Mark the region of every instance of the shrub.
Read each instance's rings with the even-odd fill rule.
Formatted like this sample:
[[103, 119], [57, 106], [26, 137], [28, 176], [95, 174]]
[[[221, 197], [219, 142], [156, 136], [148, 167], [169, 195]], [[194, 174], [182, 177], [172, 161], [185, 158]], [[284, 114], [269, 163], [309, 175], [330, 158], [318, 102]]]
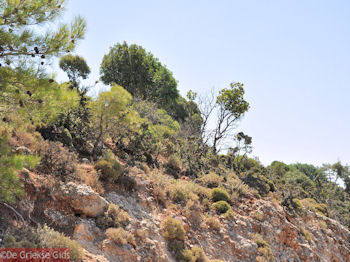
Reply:
[[37, 231], [40, 236], [41, 243], [43, 243], [43, 247], [48, 248], [69, 248], [70, 250], [70, 256], [73, 261], [82, 261], [83, 255], [83, 249], [76, 241], [72, 240], [60, 233], [51, 229], [45, 225], [43, 228], [39, 227]]
[[185, 231], [181, 222], [181, 221], [178, 220], [170, 217], [168, 217], [164, 220], [162, 228], [163, 232], [163, 236], [168, 239], [173, 240], [171, 239], [180, 240], [184, 240], [185, 238]]
[[327, 216], [327, 206], [324, 204], [317, 203], [316, 200], [315, 200], [311, 198], [307, 198], [300, 200], [300, 201], [305, 208], [313, 212], [315, 212], [321, 215], [326, 216]]
[[95, 191], [100, 194], [102, 194], [104, 193], [104, 189], [101, 184], [99, 180], [99, 177], [95, 170], [92, 166], [83, 164], [78, 166], [76, 174], [76, 179], [77, 179], [81, 182], [89, 186]]
[[201, 207], [199, 202], [197, 201], [189, 200], [185, 208], [185, 215], [187, 218], [193, 225], [198, 226], [202, 221], [201, 215], [202, 213]]
[[58, 142], [44, 141], [40, 146], [38, 152], [41, 159], [40, 164], [37, 168], [37, 170], [43, 173], [47, 174], [51, 174], [62, 177], [66, 177], [68, 175], [75, 173], [76, 171], [77, 158], [75, 154], [71, 152], [66, 148], [62, 146], [62, 144]]
[[101, 159], [103, 160], [99, 160], [95, 165], [95, 169], [100, 172], [101, 176], [101, 179], [107, 181], [112, 182], [116, 182], [119, 177], [124, 171], [124, 170], [120, 163], [117, 161], [113, 159], [107, 159], [109, 160]]
[[122, 228], [108, 228], [105, 233], [107, 237], [115, 243], [119, 245], [124, 245], [128, 243], [129, 243], [135, 246], [135, 240], [133, 235], [126, 231]]
[[140, 238], [142, 240], [144, 240], [148, 238], [148, 232], [147, 230], [139, 229], [137, 230], [136, 231], [136, 236]]
[[231, 199], [235, 199], [243, 195], [255, 194], [255, 189], [251, 188], [237, 177], [238, 176], [233, 175], [229, 175], [227, 179], [227, 181], [224, 185], [225, 187], [231, 195]]
[[220, 188], [214, 188], [216, 189], [212, 189], [211, 194], [210, 192], [211, 196], [211, 197], [214, 202], [221, 201], [221, 200], [224, 201], [228, 202], [230, 201], [230, 197], [229, 195], [224, 189]]
[[301, 235], [302, 234], [308, 242], [311, 242], [312, 238], [311, 239], [311, 235], [308, 230], [306, 230], [302, 225], [300, 228]]
[[235, 219], [235, 215], [232, 209], [230, 209], [224, 214], [224, 218], [230, 221], [234, 221]]
[[181, 169], [181, 161], [179, 157], [173, 154], [169, 157], [167, 164], [167, 167], [172, 169], [176, 171], [180, 171]]
[[217, 231], [220, 230], [220, 223], [218, 219], [212, 216], [207, 216], [204, 221], [207, 226], [212, 229]]
[[205, 254], [202, 248], [201, 248], [197, 246], [193, 246], [191, 249], [187, 249], [183, 250], [182, 255], [183, 253], [183, 261], [188, 262], [209, 262], [209, 260]]
[[112, 203], [112, 204], [109, 205], [107, 210], [105, 213], [105, 219], [107, 227], [124, 227], [128, 225], [130, 217], [129, 216], [127, 212], [122, 210], [119, 206]]
[[146, 163], [141, 163], [141, 168], [146, 174], [150, 174], [151, 171], [149, 167]]
[[253, 169], [255, 170], [253, 170], [248, 172], [248, 173], [243, 179], [244, 182], [249, 186], [257, 190], [259, 194], [263, 197], [267, 196], [267, 194], [271, 191], [275, 191], [275, 186], [273, 182], [263, 175], [264, 174], [258, 173], [261, 171]]
[[214, 188], [220, 186], [223, 180], [223, 177], [220, 176], [215, 173], [211, 172], [208, 174], [206, 174], [199, 178], [200, 183], [205, 186], [209, 188]]
[[170, 240], [168, 244], [168, 247], [171, 252], [173, 255], [176, 261], [184, 261], [185, 258], [183, 253], [185, 249], [185, 246], [184, 241], [180, 240]]
[[216, 211], [221, 214], [224, 213], [225, 213], [231, 208], [229, 204], [225, 201], [221, 200], [219, 201], [214, 203], [213, 205]]
[[252, 235], [252, 238], [258, 246], [258, 250], [260, 254], [264, 257], [266, 261], [273, 261], [275, 260], [273, 254], [269, 245], [263, 238], [260, 234], [257, 233]]
[[123, 174], [119, 176], [116, 182], [117, 182], [118, 185], [122, 186], [125, 190], [130, 192], [134, 190], [136, 187], [136, 183], [135, 179], [125, 174]]

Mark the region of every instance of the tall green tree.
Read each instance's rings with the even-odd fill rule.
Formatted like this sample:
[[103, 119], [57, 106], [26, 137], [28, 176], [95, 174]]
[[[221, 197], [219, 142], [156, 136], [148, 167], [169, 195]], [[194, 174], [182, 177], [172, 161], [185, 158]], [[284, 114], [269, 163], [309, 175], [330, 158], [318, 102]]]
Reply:
[[175, 104], [179, 96], [179, 93], [177, 87], [177, 83], [172, 74], [164, 65], [160, 63], [158, 59], [148, 52], [142, 47], [134, 44], [129, 45], [125, 42], [122, 44], [119, 43], [112, 47], [107, 55], [104, 56], [100, 69], [101, 79], [105, 84], [115, 83], [122, 86], [131, 94], [135, 97], [139, 97], [145, 100], [149, 100], [157, 103], [160, 107], [165, 109], [169, 112], [171, 107]]

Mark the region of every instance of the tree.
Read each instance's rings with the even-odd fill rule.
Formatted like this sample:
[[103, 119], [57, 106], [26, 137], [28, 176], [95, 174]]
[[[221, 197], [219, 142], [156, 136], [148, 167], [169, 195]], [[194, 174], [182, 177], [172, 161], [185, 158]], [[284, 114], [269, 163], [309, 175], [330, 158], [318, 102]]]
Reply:
[[[236, 128], [237, 123], [249, 109], [249, 103], [244, 98], [244, 93], [243, 84], [238, 82], [230, 83], [230, 87], [219, 91], [219, 95], [215, 97], [213, 90], [210, 95], [206, 97], [200, 97], [198, 103], [200, 109], [202, 121], [201, 134], [203, 143], [207, 144], [211, 144], [213, 154], [217, 154], [219, 150], [218, 146], [223, 141], [234, 136], [233, 130]], [[245, 145], [251, 145], [251, 137], [245, 135], [236, 137], [237, 142], [245, 138], [243, 141], [250, 142]], [[215, 119], [216, 123], [214, 128], [210, 130], [210, 122], [215, 112], [217, 114]]]
[[143, 47], [133, 44], [129, 46], [125, 41], [123, 44], [117, 44], [111, 48], [109, 53], [104, 56], [100, 69], [101, 79], [105, 84], [115, 83], [124, 87], [133, 97], [137, 97], [155, 102], [162, 108], [166, 109], [171, 114], [171, 108], [176, 104], [176, 100], [179, 96], [179, 93], [177, 89], [177, 83], [172, 74], [165, 66], [160, 63], [158, 59], [154, 57], [151, 53], [147, 52]]
[[[76, 44], [77, 40], [83, 38], [86, 25], [84, 20], [80, 17], [75, 18], [71, 25], [61, 25], [55, 32], [51, 29], [47, 32], [41, 34], [37, 32], [43, 32], [42, 27], [53, 21], [64, 11], [64, 0], [33, 0], [29, 1], [21, 0], [16, 1], [12, 0], [0, 0], [0, 63], [5, 62], [8, 66], [15, 58], [34, 57], [39, 57], [43, 59], [48, 56], [57, 55], [68, 52], [74, 49]], [[37, 30], [39, 27], [41, 30]]]
[[73, 55], [69, 54], [64, 56], [60, 57], [59, 65], [62, 70], [66, 72], [69, 79], [72, 84], [71, 88], [76, 88], [80, 95], [82, 95], [86, 93], [86, 88], [82, 88], [80, 85], [80, 78], [85, 80], [90, 73], [90, 69], [85, 60], [85, 59], [77, 55]]

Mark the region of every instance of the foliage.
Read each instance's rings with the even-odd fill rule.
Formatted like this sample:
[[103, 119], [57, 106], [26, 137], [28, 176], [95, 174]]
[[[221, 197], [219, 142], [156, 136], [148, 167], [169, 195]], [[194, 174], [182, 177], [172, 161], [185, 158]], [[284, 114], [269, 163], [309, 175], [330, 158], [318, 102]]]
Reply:
[[226, 213], [231, 208], [229, 204], [225, 201], [221, 200], [216, 202], [213, 204], [213, 206], [218, 213], [223, 214], [221, 213]]
[[51, 247], [60, 248], [69, 248], [70, 250], [70, 256], [73, 261], [82, 261], [83, 259], [83, 248], [76, 241], [72, 240], [60, 233], [44, 225], [45, 226], [37, 228], [37, 233], [38, 233], [40, 237], [40, 241], [42, 244], [44, 248], [53, 248]]
[[95, 163], [95, 168], [101, 175], [101, 179], [105, 181], [114, 182], [116, 182], [119, 177], [123, 174], [124, 170], [124, 169], [120, 163], [114, 159], [101, 159]]
[[[86, 25], [84, 20], [77, 16], [70, 26], [63, 24], [55, 31], [52, 27], [45, 33], [42, 27], [49, 22], [53, 22], [61, 14], [64, 9], [65, 0], [41, 1], [43, 0], [19, 1], [1, 0], [0, 5], [0, 63], [3, 59], [8, 65], [15, 57], [33, 57], [37, 56], [43, 59], [47, 56], [58, 55], [73, 50], [76, 44], [77, 40], [83, 38]], [[42, 34], [37, 33], [42, 31]]]
[[220, 230], [221, 226], [220, 222], [216, 217], [209, 215], [205, 217], [204, 221], [204, 225], [206, 225], [211, 229], [218, 231]]
[[301, 200], [302, 205], [309, 210], [317, 213], [324, 216], [327, 216], [327, 207], [326, 205], [321, 203], [317, 203], [316, 200], [315, 200], [311, 198], [306, 198]]
[[223, 177], [220, 176], [213, 172], [208, 172], [210, 173], [200, 176], [200, 178], [198, 180], [202, 185], [207, 187], [210, 188], [214, 188], [220, 186], [223, 181]]
[[24, 167], [30, 168], [36, 166], [40, 160], [36, 156], [20, 155], [16, 155], [12, 153], [7, 141], [7, 135], [0, 132], [0, 202], [13, 202], [17, 197], [21, 197], [23, 194], [23, 189], [21, 183], [17, 177], [16, 172]]
[[109, 204], [108, 208], [104, 215], [104, 220], [106, 227], [124, 227], [124, 228], [128, 225], [130, 218], [127, 212], [122, 210], [120, 207], [112, 203], [113, 204]]
[[128, 243], [135, 245], [135, 239], [133, 235], [126, 231], [122, 228], [108, 228], [105, 233], [107, 237], [113, 241], [115, 243], [119, 245], [124, 245]]
[[234, 221], [235, 219], [235, 215], [233, 210], [231, 209], [230, 209], [225, 213], [224, 214], [224, 218], [230, 221]]
[[311, 242], [312, 238], [311, 235], [308, 230], [306, 230], [302, 225], [300, 228], [300, 232], [305, 238], [308, 242]]
[[265, 176], [262, 174], [261, 170], [257, 169], [254, 169], [250, 171], [243, 177], [243, 182], [249, 186], [257, 190], [260, 195], [264, 197], [265, 196], [271, 191], [274, 192], [276, 188], [275, 187], [274, 183]]
[[67, 176], [76, 172], [77, 166], [77, 158], [75, 154], [71, 152], [60, 143], [58, 142], [45, 141], [41, 143], [38, 153], [41, 159], [40, 164], [37, 169], [39, 172], [46, 174], [52, 174], [61, 177], [63, 180]]
[[181, 222], [177, 219], [171, 218], [172, 217], [167, 217], [164, 221], [162, 226], [163, 236], [168, 239], [171, 240], [184, 240], [185, 238], [185, 233], [186, 233]]
[[275, 261], [275, 259], [271, 250], [270, 246], [263, 238], [260, 234], [256, 233], [252, 235], [252, 238], [258, 246], [258, 250], [261, 255], [268, 261]]
[[198, 246], [194, 246], [190, 249], [185, 249], [183, 252], [183, 261], [186, 262], [209, 262], [209, 260], [205, 254], [205, 253], [202, 248], [201, 248]]
[[86, 79], [89, 73], [90, 73], [90, 69], [85, 60], [85, 59], [77, 55], [73, 55], [69, 54], [64, 56], [60, 57], [59, 65], [62, 70], [66, 72], [69, 79], [72, 84], [71, 88], [75, 88], [78, 90], [79, 94], [84, 94], [85, 90], [80, 88], [79, 85], [79, 78]]
[[230, 202], [230, 197], [229, 195], [224, 189], [220, 188], [215, 188], [211, 190], [210, 195], [211, 193], [211, 198], [214, 202], [223, 201]]
[[122, 86], [135, 97], [139, 97], [145, 100], [150, 100], [157, 103], [161, 108], [170, 109], [174, 104], [179, 96], [177, 88], [177, 83], [172, 74], [166, 67], [159, 62], [159, 60], [140, 46], [133, 44], [129, 46], [125, 41], [123, 44], [117, 44], [111, 48], [109, 53], [105, 55], [102, 62], [100, 71], [102, 81], [106, 84], [116, 83]]

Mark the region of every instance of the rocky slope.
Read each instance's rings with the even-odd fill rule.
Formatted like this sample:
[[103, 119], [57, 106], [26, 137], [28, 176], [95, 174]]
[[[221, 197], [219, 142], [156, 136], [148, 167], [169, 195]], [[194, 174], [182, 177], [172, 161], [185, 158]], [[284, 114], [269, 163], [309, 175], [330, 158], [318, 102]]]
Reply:
[[[215, 223], [204, 223], [200, 217], [200, 208], [194, 208], [186, 213], [180, 205], [168, 204], [166, 208], [158, 204], [154, 195], [152, 182], [144, 172], [136, 168], [128, 168], [128, 175], [134, 179], [136, 183], [131, 191], [119, 187], [107, 186], [104, 194], [98, 194], [88, 185], [75, 182], [58, 182], [49, 176], [44, 176], [25, 170], [20, 174], [25, 184], [26, 196], [16, 207], [23, 216], [34, 223], [45, 223], [66, 234], [81, 244], [84, 249], [84, 261], [176, 261], [168, 247], [168, 242], [162, 235], [162, 222], [168, 216], [180, 219], [186, 231], [185, 245], [189, 248], [195, 246], [200, 246], [204, 251], [209, 259], [220, 259], [224, 261], [332, 261], [350, 261], [350, 232], [343, 226], [336, 221], [306, 210], [303, 216], [291, 217], [278, 202], [270, 198], [257, 199], [252, 196], [243, 197], [232, 206], [235, 216], [234, 220], [229, 220], [211, 211]], [[97, 219], [106, 209], [110, 203], [114, 203], [129, 214], [131, 222], [125, 229], [136, 237], [132, 244], [117, 245], [106, 237], [104, 232], [97, 224]]]

